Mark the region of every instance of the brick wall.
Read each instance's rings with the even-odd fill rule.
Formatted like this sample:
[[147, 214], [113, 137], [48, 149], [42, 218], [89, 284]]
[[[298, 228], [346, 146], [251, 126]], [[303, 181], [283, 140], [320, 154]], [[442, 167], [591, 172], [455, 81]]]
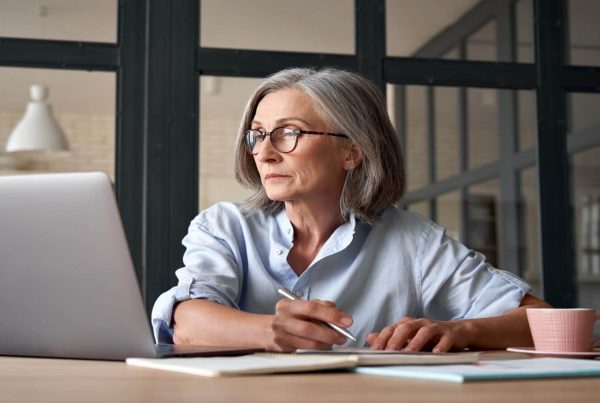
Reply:
[[[70, 151], [66, 153], [55, 153], [51, 154], [37, 153], [24, 153], [19, 156], [30, 160], [26, 168], [22, 169], [22, 173], [33, 172], [65, 172], [88, 171], [101, 171], [106, 173], [114, 180], [115, 138], [115, 116], [97, 115], [57, 114], [56, 117], [64, 131], [70, 144]], [[0, 145], [3, 150], [10, 134], [22, 116], [23, 113], [0, 111]]]
[[200, 209], [206, 208], [220, 201], [241, 201], [250, 195], [250, 192], [237, 183], [234, 178], [234, 159], [235, 153], [234, 144], [239, 122], [235, 119], [216, 119], [207, 117], [206, 119], [201, 119], [200, 140]]

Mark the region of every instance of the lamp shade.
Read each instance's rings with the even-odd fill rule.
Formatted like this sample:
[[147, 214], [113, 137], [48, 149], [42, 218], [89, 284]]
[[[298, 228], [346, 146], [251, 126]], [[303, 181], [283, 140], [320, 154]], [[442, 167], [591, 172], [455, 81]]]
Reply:
[[64, 133], [53, 115], [51, 106], [45, 101], [48, 96], [48, 91], [47, 87], [39, 85], [31, 85], [30, 90], [31, 101], [28, 104], [24, 116], [18, 123], [9, 137], [6, 146], [6, 152], [29, 151], [63, 151], [69, 149], [68, 142]]

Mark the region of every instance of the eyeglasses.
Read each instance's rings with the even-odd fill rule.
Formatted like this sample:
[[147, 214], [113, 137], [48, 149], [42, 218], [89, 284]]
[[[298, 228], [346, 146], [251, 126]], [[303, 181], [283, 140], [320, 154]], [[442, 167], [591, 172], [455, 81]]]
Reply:
[[265, 132], [255, 129], [250, 129], [245, 132], [245, 144], [249, 153], [256, 154], [256, 145], [263, 142], [267, 136], [269, 136], [273, 147], [280, 153], [290, 153], [295, 149], [299, 138], [302, 134], [325, 135], [345, 138], [349, 138], [347, 135], [328, 132], [310, 131], [306, 130], [292, 129], [283, 127], [273, 129], [271, 132]]

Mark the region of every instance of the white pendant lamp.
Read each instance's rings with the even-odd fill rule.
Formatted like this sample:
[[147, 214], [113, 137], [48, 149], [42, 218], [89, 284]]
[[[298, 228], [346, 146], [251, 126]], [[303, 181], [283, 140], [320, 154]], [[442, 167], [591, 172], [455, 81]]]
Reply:
[[48, 87], [40, 85], [32, 85], [30, 88], [31, 101], [28, 103], [26, 111], [23, 117], [16, 126], [8, 139], [6, 146], [6, 152], [29, 151], [65, 151], [69, 149], [68, 142], [64, 133], [60, 127], [53, 114], [51, 105], [46, 102], [48, 95]]

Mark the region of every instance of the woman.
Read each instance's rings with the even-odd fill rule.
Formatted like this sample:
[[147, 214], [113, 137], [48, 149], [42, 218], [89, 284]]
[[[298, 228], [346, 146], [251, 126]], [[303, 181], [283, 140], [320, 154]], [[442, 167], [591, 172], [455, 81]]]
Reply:
[[[333, 344], [369, 345], [374, 349], [432, 350], [438, 352], [469, 348], [490, 349], [532, 345], [524, 308], [548, 306], [528, 293], [532, 288], [512, 274], [492, 268], [481, 256], [446, 235], [444, 229], [416, 214], [398, 209], [392, 205], [402, 196], [405, 180], [400, 146], [378, 90], [360, 75], [340, 70], [287, 69], [267, 78], [257, 89], [245, 108], [237, 140], [236, 179], [256, 193], [242, 204], [219, 203], [199, 214], [192, 222], [183, 243], [187, 249], [184, 256], [185, 267], [176, 272], [179, 284], [159, 297], [152, 312], [156, 341], [183, 344], [252, 346], [274, 351], [292, 351], [297, 348], [330, 348]], [[358, 338], [356, 344], [322, 324], [322, 320], [350, 330]], [[276, 289], [285, 286], [303, 300], [280, 300]]]

